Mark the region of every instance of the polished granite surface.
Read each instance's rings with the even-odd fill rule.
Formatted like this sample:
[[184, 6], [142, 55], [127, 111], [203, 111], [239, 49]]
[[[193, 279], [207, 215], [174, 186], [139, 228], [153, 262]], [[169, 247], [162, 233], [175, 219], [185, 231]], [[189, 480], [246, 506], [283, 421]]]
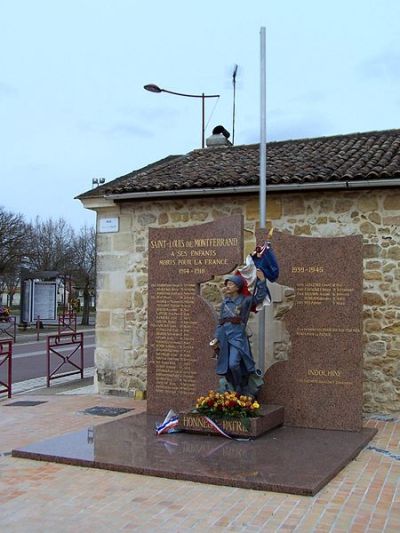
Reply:
[[307, 429], [291, 427], [279, 427], [254, 440], [244, 441], [233, 441], [222, 437], [180, 433], [156, 436], [154, 430], [156, 422], [160, 422], [162, 417], [142, 414], [123, 417], [100, 425], [39, 442], [13, 451], [12, 456], [113, 470], [214, 484], [307, 495], [314, 495], [350, 461], [354, 458], [376, 433], [375, 429], [365, 428], [358, 432]]

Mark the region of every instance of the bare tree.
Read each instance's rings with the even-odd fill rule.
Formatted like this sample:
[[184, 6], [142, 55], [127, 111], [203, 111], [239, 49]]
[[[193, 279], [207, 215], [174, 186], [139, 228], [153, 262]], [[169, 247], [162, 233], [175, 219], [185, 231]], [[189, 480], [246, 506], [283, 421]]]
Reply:
[[15, 269], [3, 275], [0, 280], [0, 292], [6, 292], [8, 297], [8, 305], [11, 307], [13, 304], [13, 299], [16, 292], [20, 284], [19, 269], [18, 263], [15, 267]]
[[62, 217], [56, 220], [50, 219], [43, 221], [38, 216], [33, 223], [29, 224], [29, 230], [28, 249], [26, 255], [29, 261], [30, 270], [43, 271], [57, 271], [63, 274], [68, 273], [71, 267], [72, 251], [74, 232], [71, 226]]
[[89, 325], [89, 318], [90, 300], [91, 292], [95, 290], [96, 266], [96, 235], [95, 228], [85, 226], [81, 228], [79, 233], [74, 235], [73, 245], [71, 273], [77, 287], [83, 291], [83, 304], [81, 325]]
[[56, 220], [50, 219], [43, 221], [38, 217], [31, 224], [26, 224], [21, 216], [10, 213], [0, 207], [0, 288], [8, 293], [11, 301], [15, 292], [22, 258], [30, 271], [53, 271], [64, 277], [64, 281], [68, 277], [72, 278], [74, 285], [83, 291], [83, 306], [82, 325], [89, 324], [89, 311], [91, 294], [95, 287], [96, 243], [96, 236], [94, 227], [82, 227], [78, 233], [62, 218]]
[[24, 254], [24, 250], [27, 240], [27, 227], [21, 214], [14, 214], [5, 210], [4, 208], [0, 207], [0, 276], [3, 276], [18, 269], [21, 259]]

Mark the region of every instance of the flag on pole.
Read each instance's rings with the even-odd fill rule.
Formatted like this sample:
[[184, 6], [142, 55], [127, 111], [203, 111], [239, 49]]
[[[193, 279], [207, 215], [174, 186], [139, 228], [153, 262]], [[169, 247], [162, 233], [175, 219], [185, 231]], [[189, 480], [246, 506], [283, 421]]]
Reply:
[[265, 276], [270, 282], [274, 282], [278, 279], [279, 275], [279, 266], [275, 255], [273, 251], [269, 242], [265, 242], [263, 246], [261, 247], [258, 246], [252, 255], [253, 262], [258, 269], [262, 270]]
[[[268, 281], [273, 282], [277, 280], [279, 275], [279, 266], [275, 255], [268, 240], [261, 246], [257, 246], [255, 250], [246, 257], [245, 264], [237, 270], [235, 274], [241, 276], [244, 281], [244, 285], [241, 291], [242, 294], [246, 295], [250, 295], [254, 290], [257, 278], [256, 271], [260, 269]], [[257, 305], [256, 311], [262, 309], [262, 307], [271, 303], [271, 296], [269, 291], [267, 288], [267, 296], [262, 304]]]

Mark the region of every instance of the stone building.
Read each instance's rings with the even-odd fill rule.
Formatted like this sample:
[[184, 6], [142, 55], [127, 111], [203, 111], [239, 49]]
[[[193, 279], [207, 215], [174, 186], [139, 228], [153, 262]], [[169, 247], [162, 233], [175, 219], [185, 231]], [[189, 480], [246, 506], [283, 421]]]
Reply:
[[[364, 267], [363, 322], [364, 350], [364, 411], [369, 412], [400, 412], [400, 130], [384, 131], [267, 143], [267, 220], [277, 230], [301, 236], [328, 237], [362, 234], [363, 238]], [[84, 206], [97, 212], [97, 288], [96, 355], [97, 381], [100, 392], [132, 394], [146, 389], [147, 251], [148, 227], [179, 227], [211, 221], [223, 216], [241, 213], [244, 217], [246, 254], [254, 244], [253, 232], [257, 228], [259, 217], [258, 203], [259, 145], [230, 146], [218, 143], [213, 147], [194, 151], [182, 156], [172, 156], [116, 179], [79, 196]]]

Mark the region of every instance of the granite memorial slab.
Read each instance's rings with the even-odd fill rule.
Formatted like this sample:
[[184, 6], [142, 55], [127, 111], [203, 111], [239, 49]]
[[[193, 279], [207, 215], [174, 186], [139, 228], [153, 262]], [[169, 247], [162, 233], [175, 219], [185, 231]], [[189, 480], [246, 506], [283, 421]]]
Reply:
[[[290, 346], [286, 361], [275, 362], [265, 373], [265, 384], [259, 396], [260, 403], [282, 405], [285, 409], [285, 424], [298, 427], [344, 430], [360, 430], [362, 426], [362, 340], [361, 325], [363, 280], [362, 265], [362, 236], [326, 238], [302, 237], [276, 232], [273, 236], [273, 246], [280, 265], [279, 284], [295, 288], [294, 305], [283, 317], [290, 339]], [[263, 241], [260, 231], [256, 240]]]
[[280, 427], [262, 435], [258, 439], [238, 442], [228, 439], [189, 433], [165, 434], [157, 437], [154, 430], [155, 424], [160, 421], [160, 417], [144, 414], [120, 417], [107, 423], [29, 445], [12, 451], [12, 456], [46, 461], [176, 479], [259, 490], [306, 495], [314, 495], [334, 477], [348, 462], [355, 458], [376, 432], [375, 428], [365, 428], [358, 432]]
[[216, 315], [211, 305], [200, 296], [200, 284], [209, 280], [216, 276], [231, 272], [242, 261], [243, 239], [243, 217], [239, 215], [220, 218], [213, 222], [182, 228], [149, 228], [149, 282], [148, 315], [148, 360], [147, 383], [148, 412], [153, 414], [164, 413], [170, 409], [181, 412], [192, 408], [197, 397], [211, 389], [216, 389], [215, 361], [211, 356], [209, 342], [213, 338], [216, 321]]

